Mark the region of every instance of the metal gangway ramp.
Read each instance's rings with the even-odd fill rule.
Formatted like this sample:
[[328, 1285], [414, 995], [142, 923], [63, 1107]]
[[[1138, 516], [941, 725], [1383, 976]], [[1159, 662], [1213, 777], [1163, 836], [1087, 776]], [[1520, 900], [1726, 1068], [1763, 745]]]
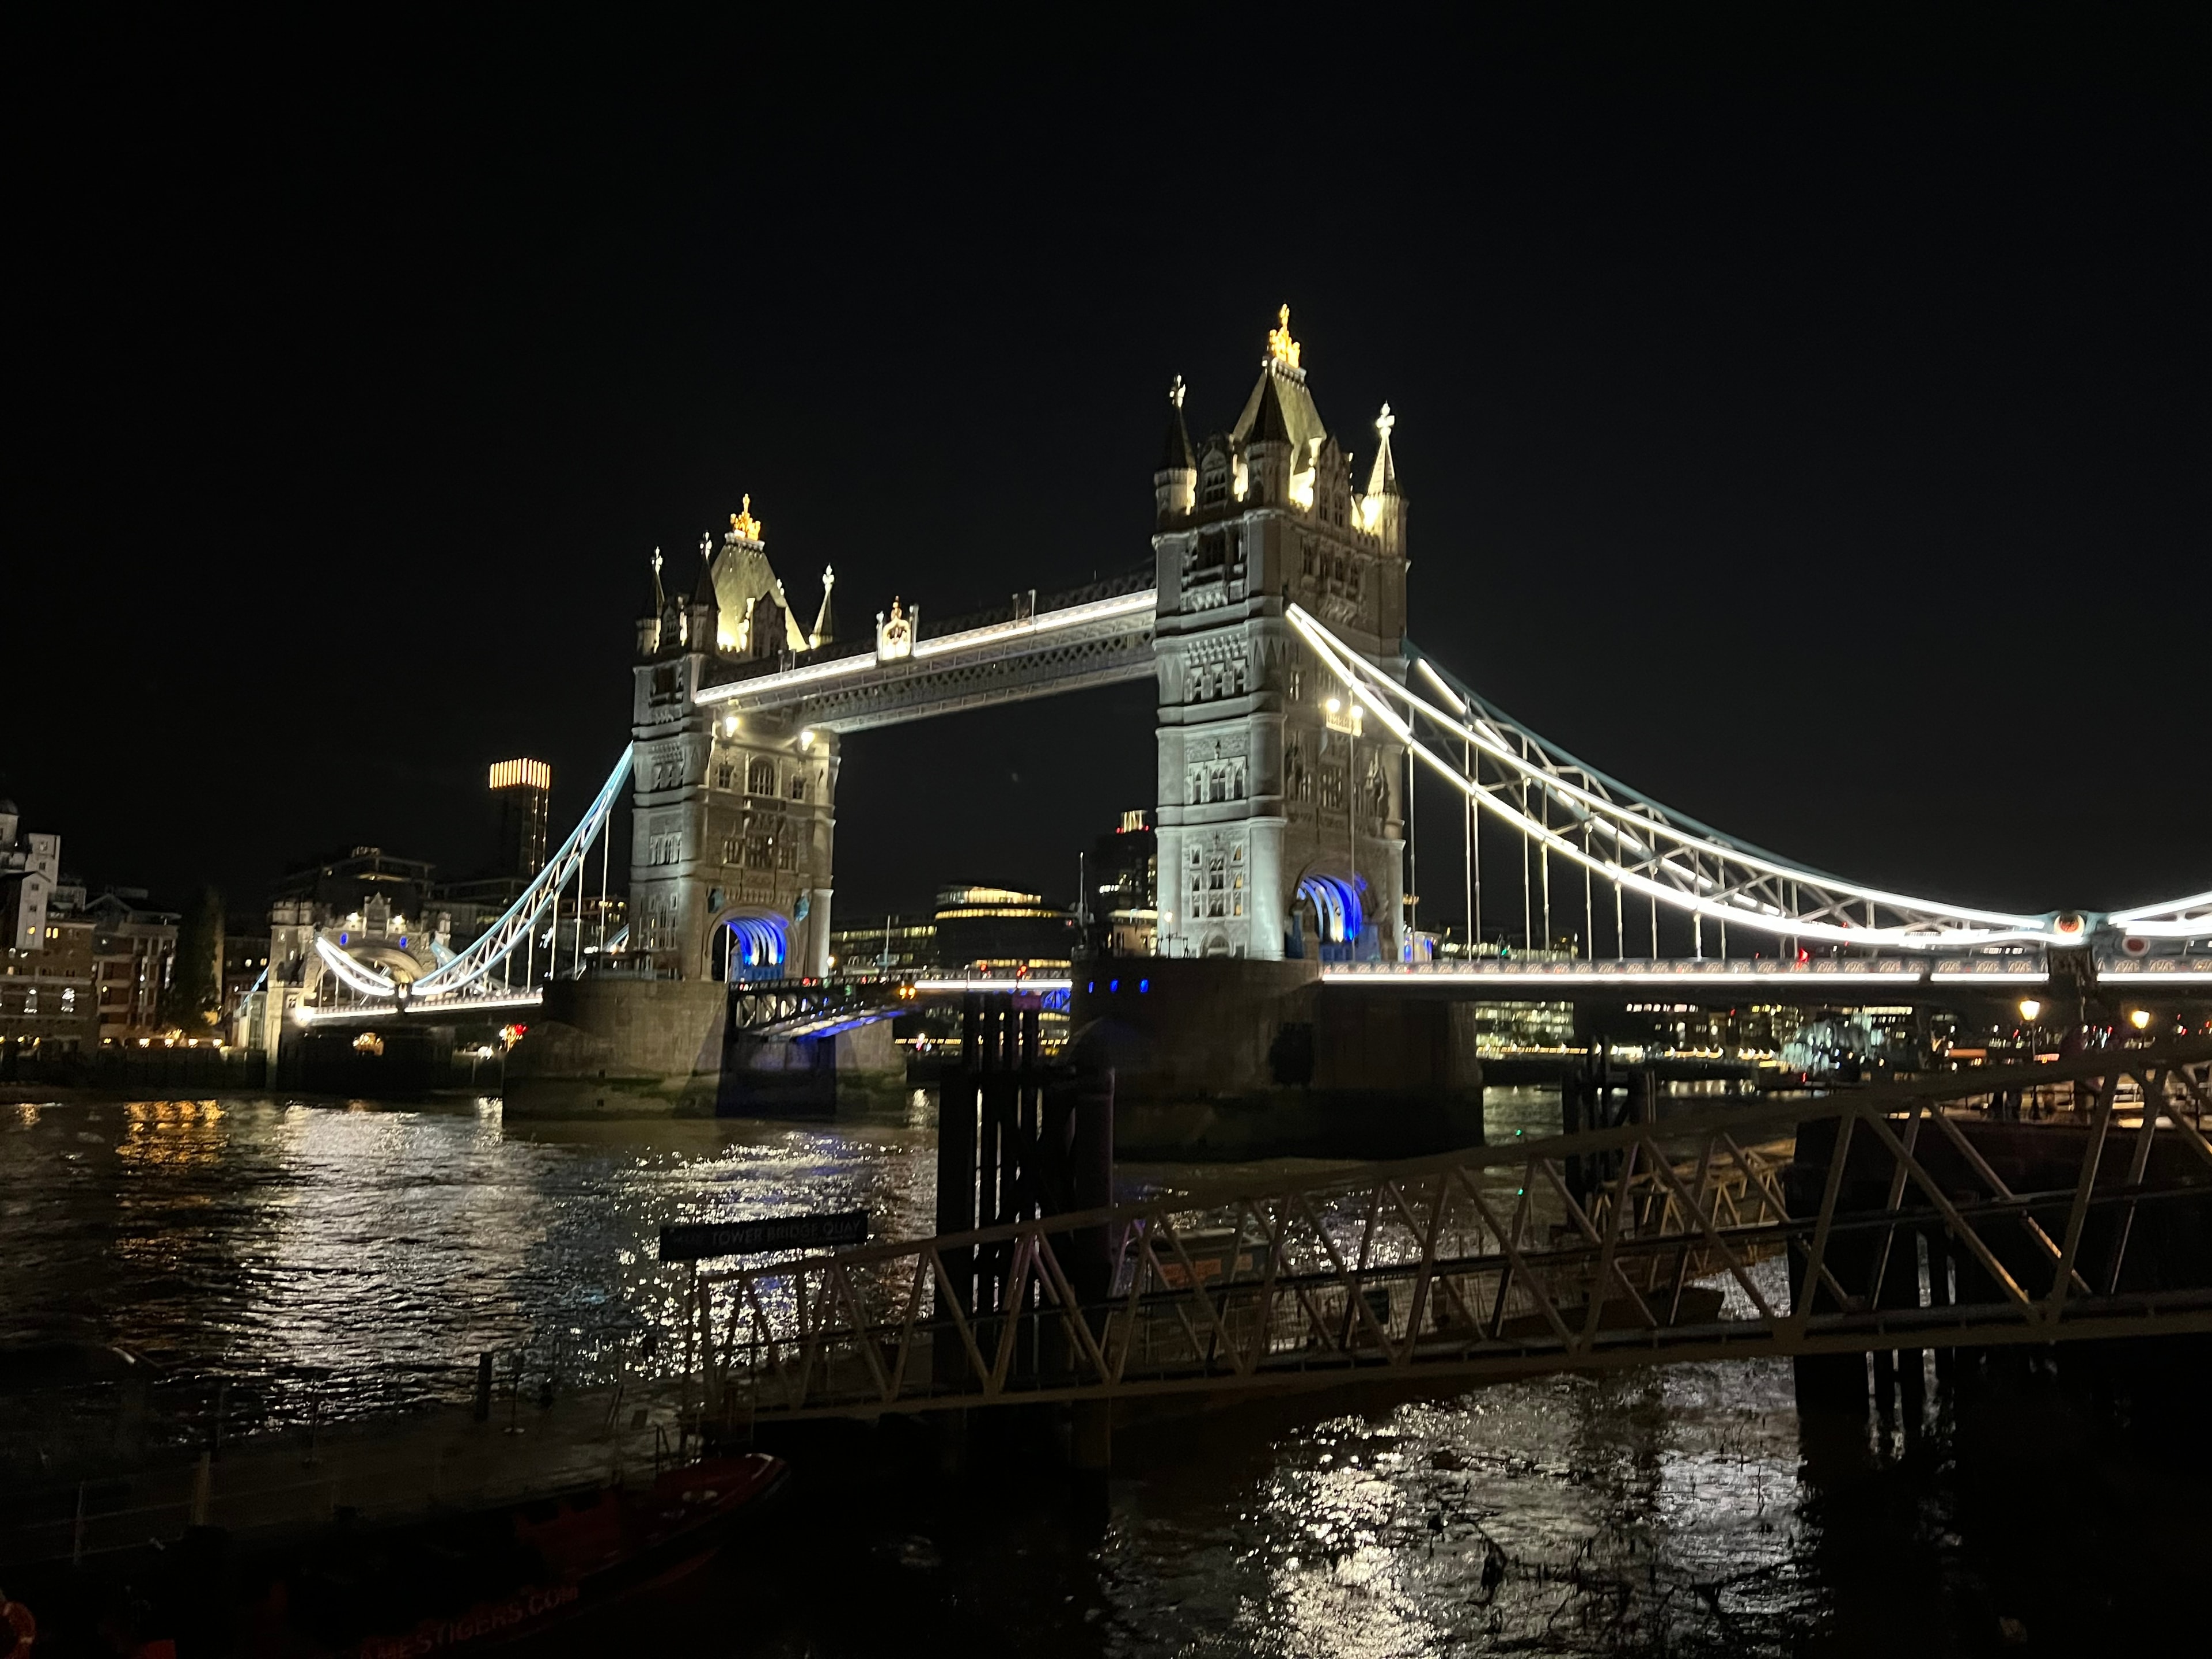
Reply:
[[[1224, 1397], [1392, 1379], [1467, 1382], [1665, 1363], [2055, 1342], [2212, 1330], [2212, 1147], [2203, 1129], [2212, 1092], [2212, 1040], [2197, 1039], [2018, 1069], [1951, 1073], [1890, 1087], [1708, 1110], [1670, 1119], [1138, 1203], [697, 1276], [687, 1295], [687, 1322], [712, 1411], [773, 1421], [1189, 1393]], [[2003, 1174], [2029, 1153], [2040, 1176], [2030, 1186]]]

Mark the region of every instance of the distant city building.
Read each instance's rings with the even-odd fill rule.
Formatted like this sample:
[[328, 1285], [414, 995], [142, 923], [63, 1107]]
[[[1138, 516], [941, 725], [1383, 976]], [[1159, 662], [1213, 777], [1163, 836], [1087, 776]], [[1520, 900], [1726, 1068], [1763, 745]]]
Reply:
[[543, 868], [546, 859], [551, 772], [547, 763], [526, 758], [496, 763], [490, 767], [489, 786], [498, 805], [497, 874], [527, 881]]
[[374, 846], [355, 846], [346, 854], [295, 870], [280, 879], [271, 892], [275, 902], [305, 902], [331, 915], [367, 912], [373, 902], [381, 901], [385, 914], [420, 920], [430, 904], [434, 866], [429, 862], [396, 857]]
[[1084, 921], [1085, 945], [1092, 955], [1123, 957], [1148, 956], [1157, 953], [1157, 907], [1158, 878], [1157, 838], [1150, 811], [1140, 809], [1123, 812], [1118, 829], [1097, 838], [1085, 861]]
[[61, 837], [52, 832], [20, 833], [20, 814], [14, 802], [0, 799], [0, 928], [4, 928], [4, 958], [0, 958], [0, 1054], [86, 1049], [96, 1042], [98, 1030], [93, 958], [93, 922], [76, 912], [84, 890], [63, 880], [59, 867]]
[[935, 921], [895, 915], [885, 915], [880, 922], [834, 930], [830, 936], [830, 969], [839, 974], [899, 974], [937, 969]]
[[245, 998], [261, 986], [268, 968], [270, 951], [270, 929], [265, 911], [258, 914], [233, 915], [226, 918], [223, 942], [222, 979], [222, 1007], [227, 1011], [235, 1010]]
[[1079, 934], [1075, 913], [1048, 903], [1040, 894], [994, 887], [970, 885], [941, 889], [934, 911], [927, 920], [890, 915], [876, 923], [837, 930], [830, 938], [834, 971], [844, 974], [949, 972], [1059, 975], [1068, 970]]
[[86, 907], [92, 933], [91, 951], [98, 984], [99, 1037], [103, 1041], [123, 1041], [165, 1031], [171, 1024], [166, 1002], [173, 981], [180, 915], [145, 907], [143, 889], [119, 888], [106, 892]]
[[48, 913], [59, 882], [60, 836], [40, 831], [19, 836], [20, 815], [15, 802], [0, 799], [0, 917], [3, 917], [8, 948], [28, 954], [44, 948]]
[[995, 974], [1065, 973], [1071, 964], [1078, 933], [1074, 913], [1048, 903], [1040, 894], [985, 886], [941, 889], [933, 917], [936, 953], [939, 968], [985, 971]]

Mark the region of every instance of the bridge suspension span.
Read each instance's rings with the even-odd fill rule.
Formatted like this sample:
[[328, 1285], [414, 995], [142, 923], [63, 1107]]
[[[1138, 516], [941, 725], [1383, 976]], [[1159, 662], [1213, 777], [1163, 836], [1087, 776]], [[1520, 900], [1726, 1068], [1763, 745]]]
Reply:
[[459, 952], [438, 950], [434, 967], [411, 978], [394, 973], [386, 966], [362, 961], [324, 934], [314, 939], [314, 949], [325, 969], [349, 991], [371, 1002], [412, 1011], [492, 1000], [504, 987], [492, 987], [489, 976], [521, 950], [534, 962], [536, 943], [568, 889], [575, 888], [578, 922], [569, 971], [580, 971], [582, 948], [580, 921], [592, 851], [599, 850], [601, 892], [604, 902], [611, 853], [606, 836], [607, 824], [631, 772], [633, 750], [627, 746], [575, 828], [504, 913]]
[[1524, 860], [1521, 891], [1524, 939], [1536, 938], [1535, 893], [1549, 911], [1551, 860], [1583, 874], [1583, 914], [1595, 922], [1594, 884], [1601, 881], [1610, 893], [1616, 955], [1629, 955], [1631, 896], [1647, 908], [1650, 954], [1658, 957], [1661, 908], [1690, 920], [1695, 955], [1705, 955], [1704, 928], [1716, 927], [1723, 955], [1729, 924], [1778, 942], [1805, 941], [1867, 951], [1943, 951], [2086, 945], [2100, 936], [2143, 943], [2212, 937], [2212, 892], [2110, 913], [2057, 910], [2035, 915], [1995, 911], [1917, 897], [1856, 883], [1770, 853], [1666, 806], [1593, 768], [1489, 703], [1408, 641], [1404, 679], [1376, 665], [1302, 605], [1288, 605], [1286, 618], [1358, 713], [1376, 720], [1468, 802], [1469, 936], [1480, 933], [1479, 820], [1486, 816], [1518, 837], [1538, 868], [1533, 879]]

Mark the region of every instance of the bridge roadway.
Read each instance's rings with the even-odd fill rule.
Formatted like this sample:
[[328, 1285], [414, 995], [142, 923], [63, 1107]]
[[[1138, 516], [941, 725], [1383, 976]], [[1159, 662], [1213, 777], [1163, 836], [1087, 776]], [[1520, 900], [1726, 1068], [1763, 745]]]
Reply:
[[[835, 976], [820, 979], [737, 981], [730, 985], [733, 1025], [740, 1032], [762, 1038], [788, 1038], [819, 1035], [890, 1017], [914, 1007], [972, 994], [1035, 994], [1049, 1006], [1065, 1006], [1072, 981], [1059, 977], [939, 975]], [[536, 988], [387, 1003], [361, 1002], [300, 1007], [293, 1017], [304, 1025], [366, 1026], [514, 1019], [543, 1005], [543, 991]]]
[[[1331, 964], [1321, 969], [1322, 985], [1353, 990], [1498, 1001], [1638, 1000], [1651, 998], [1837, 1006], [1978, 998], [2008, 1000], [2039, 994], [2052, 977], [2041, 951], [2009, 955], [1897, 955], [1821, 958], [1801, 963], [1765, 958], [1486, 959], [1469, 963]], [[738, 1029], [760, 1036], [805, 1036], [894, 1015], [915, 1003], [973, 994], [1033, 994], [1065, 1000], [1072, 982], [1065, 978], [941, 975], [862, 975], [805, 980], [739, 981], [732, 988]], [[539, 991], [494, 988], [485, 996], [463, 994], [407, 1001], [307, 1006], [294, 1011], [300, 1024], [353, 1025], [513, 1017], [540, 1006]], [[2212, 1000], [2212, 957], [2100, 957], [2092, 982], [2108, 996], [2148, 1004]]]
[[[2038, 995], [2052, 980], [2048, 957], [2040, 950], [2009, 954], [1895, 954], [1826, 957], [1800, 962], [1771, 958], [1637, 958], [1545, 961], [1491, 957], [1466, 963], [1333, 964], [1321, 971], [1324, 986], [1486, 1000], [1713, 1000], [1829, 1006]], [[2092, 984], [2101, 993], [2124, 1000], [2162, 1002], [2212, 999], [2212, 957], [2168, 956], [2155, 957], [2100, 957], [2094, 963]]]
[[[2200, 1231], [2212, 1216], [2212, 1151], [2201, 1126], [2212, 1101], [2212, 1040], [2202, 1038], [2016, 1070], [1944, 1074], [1887, 1089], [1735, 1109], [1146, 1202], [700, 1275], [687, 1295], [684, 1341], [697, 1343], [711, 1410], [762, 1419], [848, 1417], [1180, 1394], [1228, 1397], [1391, 1379], [1452, 1384], [1682, 1361], [2038, 1343], [2212, 1330], [2212, 1270]], [[2023, 1091], [2072, 1097], [2067, 1125], [2014, 1123]]]
[[1156, 605], [1152, 561], [1127, 573], [1040, 600], [1034, 589], [1000, 610], [953, 619], [937, 633], [904, 643], [894, 653], [860, 639], [808, 654], [804, 662], [717, 663], [717, 678], [695, 694], [699, 704], [731, 715], [770, 711], [786, 714], [799, 726], [843, 733], [1099, 686], [1154, 678], [1158, 672], [1153, 645]]

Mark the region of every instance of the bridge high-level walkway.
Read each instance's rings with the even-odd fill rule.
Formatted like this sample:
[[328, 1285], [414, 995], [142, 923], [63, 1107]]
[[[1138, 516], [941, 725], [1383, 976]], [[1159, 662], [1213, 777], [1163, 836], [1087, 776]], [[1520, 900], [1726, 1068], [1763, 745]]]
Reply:
[[[1395, 1378], [1469, 1382], [1680, 1361], [2033, 1343], [2212, 1330], [2212, 1041], [2200, 1039], [2014, 1070], [1944, 1074], [1884, 1089], [1765, 1103], [1142, 1203], [699, 1276], [689, 1306], [713, 1409], [770, 1420], [1185, 1393], [1220, 1395]], [[2022, 1097], [2045, 1099], [2070, 1087], [2074, 1109], [2049, 1122], [2014, 1121]]]

